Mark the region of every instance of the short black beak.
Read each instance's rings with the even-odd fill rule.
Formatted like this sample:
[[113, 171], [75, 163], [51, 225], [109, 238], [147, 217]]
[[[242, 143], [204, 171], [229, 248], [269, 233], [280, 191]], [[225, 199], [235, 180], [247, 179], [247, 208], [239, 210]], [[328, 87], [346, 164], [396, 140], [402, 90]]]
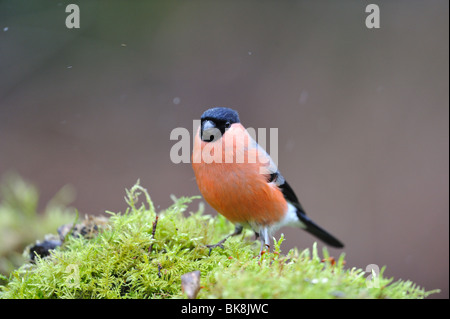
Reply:
[[207, 131], [208, 130], [216, 127], [214, 122], [209, 120], [206, 120], [202, 122], [202, 129], [203, 131]]
[[202, 123], [201, 128], [201, 136], [202, 140], [210, 142], [214, 140], [215, 136], [218, 132], [220, 133], [219, 129], [218, 129], [213, 121], [208, 120], [204, 120]]

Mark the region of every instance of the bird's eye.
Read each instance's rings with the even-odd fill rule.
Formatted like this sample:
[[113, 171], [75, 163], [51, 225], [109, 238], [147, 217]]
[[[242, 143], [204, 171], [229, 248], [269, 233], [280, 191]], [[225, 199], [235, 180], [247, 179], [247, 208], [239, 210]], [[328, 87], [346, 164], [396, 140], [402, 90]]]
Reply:
[[225, 128], [229, 128], [231, 125], [231, 123], [230, 122], [226, 122], [225, 124]]

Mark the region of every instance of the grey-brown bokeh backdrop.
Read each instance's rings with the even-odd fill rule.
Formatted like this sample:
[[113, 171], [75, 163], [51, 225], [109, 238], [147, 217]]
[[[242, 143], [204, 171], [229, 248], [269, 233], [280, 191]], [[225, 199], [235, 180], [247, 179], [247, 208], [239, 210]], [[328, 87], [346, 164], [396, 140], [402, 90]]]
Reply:
[[[449, 18], [447, 1], [374, 1], [381, 9], [381, 29], [369, 30], [365, 25], [367, 1], [21, 1], [0, 1], [0, 174], [13, 169], [38, 186], [44, 203], [63, 185], [72, 184], [78, 193], [74, 205], [83, 213], [125, 210], [124, 189], [133, 185], [139, 178], [161, 210], [171, 204], [170, 193], [178, 196], [199, 194], [190, 164], [172, 164], [168, 155], [174, 142], [168, 138], [175, 126], [191, 129], [193, 119], [198, 119], [203, 111], [210, 106], [228, 106], [238, 110], [245, 126], [256, 128], [279, 128], [279, 167], [297, 193], [310, 216], [344, 241], [347, 265], [364, 268], [369, 264], [387, 265], [386, 275], [412, 280], [428, 289], [441, 288], [443, 293], [435, 297], [448, 298], [449, 224]], [[283, 229], [287, 239], [284, 249], [310, 247], [315, 239], [302, 231]], [[65, 6], [72, 2], [78, 3], [81, 11], [81, 28], [77, 30], [65, 28]], [[338, 256], [341, 251], [330, 249], [332, 255]]]

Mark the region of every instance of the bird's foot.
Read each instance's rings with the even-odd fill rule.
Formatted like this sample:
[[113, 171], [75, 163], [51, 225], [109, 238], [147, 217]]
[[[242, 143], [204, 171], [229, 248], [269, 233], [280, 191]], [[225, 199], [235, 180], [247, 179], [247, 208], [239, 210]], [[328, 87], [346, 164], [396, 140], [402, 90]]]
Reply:
[[215, 244], [207, 245], [206, 246], [208, 249], [209, 247], [209, 256], [211, 255], [212, 249], [217, 248], [215, 247], [219, 247], [223, 249], [224, 249], [223, 243], [225, 242], [227, 238], [223, 239], [225, 240], [222, 240]]
[[227, 236], [223, 239], [217, 243], [215, 244], [210, 245], [206, 245], [207, 248], [209, 248], [209, 257], [211, 254], [211, 252], [213, 248], [220, 247], [223, 249], [224, 249], [223, 243], [230, 237], [238, 235], [242, 233], [243, 227], [240, 225], [236, 225], [233, 233]]

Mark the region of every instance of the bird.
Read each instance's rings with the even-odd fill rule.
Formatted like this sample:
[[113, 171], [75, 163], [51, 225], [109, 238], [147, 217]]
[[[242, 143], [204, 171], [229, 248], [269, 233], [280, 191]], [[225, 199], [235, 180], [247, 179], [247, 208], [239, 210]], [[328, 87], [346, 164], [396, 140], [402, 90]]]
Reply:
[[238, 112], [230, 108], [224, 107], [215, 107], [207, 109], [201, 116], [200, 125], [195, 135], [192, 156], [192, 166], [198, 187], [203, 197], [210, 206], [236, 226], [234, 231], [216, 244], [208, 245], [210, 255], [212, 249], [216, 247], [224, 248], [223, 244], [229, 237], [241, 234], [244, 228], [248, 228], [254, 231], [255, 235], [260, 241], [260, 256], [265, 252], [265, 248], [270, 251], [270, 239], [276, 231], [285, 226], [291, 226], [303, 229], [333, 247], [340, 248], [344, 247], [341, 241], [315, 223], [306, 213], [293, 190], [270, 156], [251, 136], [241, 123]]

